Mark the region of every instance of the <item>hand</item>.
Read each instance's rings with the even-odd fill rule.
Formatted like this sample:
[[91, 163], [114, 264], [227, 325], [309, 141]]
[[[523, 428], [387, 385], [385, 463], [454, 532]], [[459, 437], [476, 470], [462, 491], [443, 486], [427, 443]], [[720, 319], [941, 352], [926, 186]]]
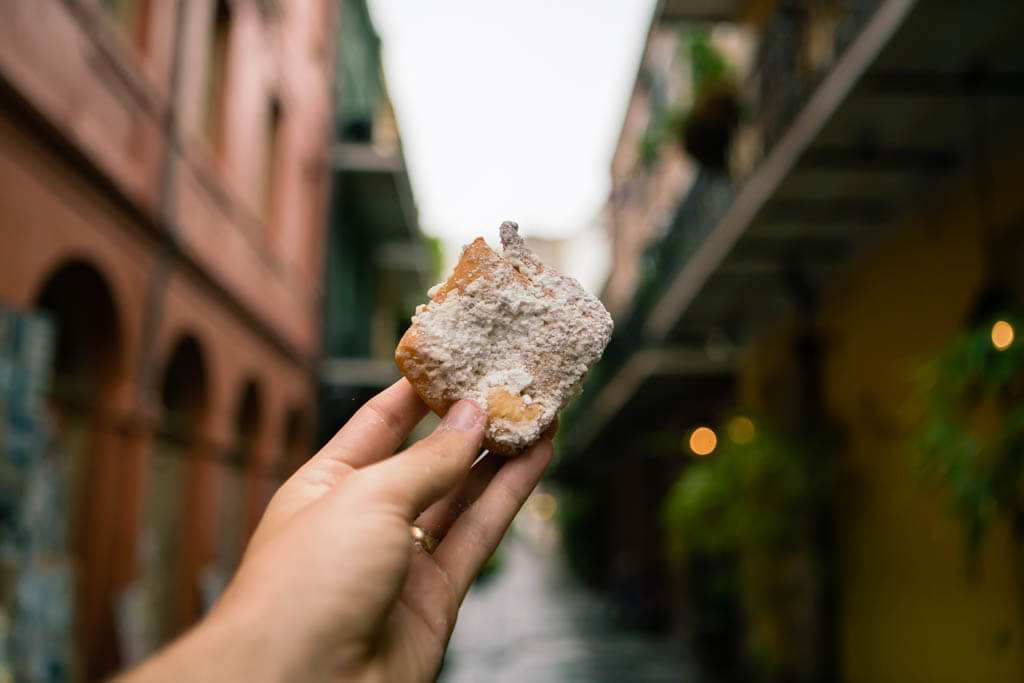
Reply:
[[[427, 681], [437, 675], [463, 596], [553, 457], [550, 435], [514, 460], [489, 454], [471, 468], [481, 449], [485, 416], [471, 400], [455, 404], [433, 434], [400, 453], [391, 455], [428, 410], [404, 378], [363, 406], [332, 440], [278, 489], [253, 536], [235, 577], [208, 617], [182, 639], [128, 675], [128, 680], [324, 680]], [[432, 555], [411, 540], [410, 524], [414, 522], [442, 541]]]

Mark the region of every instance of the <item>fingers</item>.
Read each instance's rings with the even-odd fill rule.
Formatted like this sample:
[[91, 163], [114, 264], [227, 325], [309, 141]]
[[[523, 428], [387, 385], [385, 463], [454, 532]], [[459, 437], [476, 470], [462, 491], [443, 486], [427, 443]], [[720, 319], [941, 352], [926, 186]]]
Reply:
[[[489, 453], [474, 465], [466, 479], [459, 487], [440, 500], [430, 506], [415, 520], [415, 524], [423, 528], [438, 540], [443, 539], [454, 522], [483, 492], [497, 472], [510, 458]], [[546, 429], [541, 438], [543, 440], [552, 440], [557, 432], [559, 421], [557, 416], [552, 424]]]
[[506, 462], [497, 473], [475, 503], [459, 516], [433, 556], [438, 565], [446, 571], [458, 606], [482, 566], [494, 551], [514, 517], [540, 479], [552, 458], [553, 450], [551, 441], [544, 439], [523, 454]]
[[358, 468], [371, 464], [389, 456], [402, 444], [408, 434], [429, 410], [406, 379], [402, 378], [361, 407], [355, 414], [316, 455], [313, 459], [330, 459], [342, 462], [354, 468]]
[[451, 407], [445, 417], [431, 436], [418, 442], [402, 453], [360, 471], [359, 475], [380, 500], [396, 505], [410, 521], [429, 505], [446, 495], [464, 478], [479, 454], [483, 438], [485, 415], [477, 404], [469, 400], [462, 400]]
[[423, 528], [436, 538], [442, 539], [459, 515], [478, 499], [501, 467], [508, 462], [508, 457], [489, 453], [473, 466], [466, 478], [458, 488], [430, 506], [415, 520], [415, 524]]

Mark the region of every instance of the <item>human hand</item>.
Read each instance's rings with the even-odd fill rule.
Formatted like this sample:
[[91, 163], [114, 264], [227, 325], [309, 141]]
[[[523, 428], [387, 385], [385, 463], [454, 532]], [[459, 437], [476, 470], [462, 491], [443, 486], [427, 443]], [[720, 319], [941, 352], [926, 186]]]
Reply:
[[[238, 572], [210, 614], [186, 636], [127, 676], [129, 680], [327, 680], [430, 681], [439, 669], [461, 603], [469, 587], [552, 459], [550, 433], [525, 453], [511, 460], [490, 453], [471, 468], [481, 449], [485, 416], [472, 401], [457, 402], [431, 436], [391, 456], [428, 410], [404, 378], [364, 405], [327, 445], [282, 485], [271, 501], [245, 553]], [[442, 541], [432, 555], [411, 540], [410, 524], [414, 522]]]

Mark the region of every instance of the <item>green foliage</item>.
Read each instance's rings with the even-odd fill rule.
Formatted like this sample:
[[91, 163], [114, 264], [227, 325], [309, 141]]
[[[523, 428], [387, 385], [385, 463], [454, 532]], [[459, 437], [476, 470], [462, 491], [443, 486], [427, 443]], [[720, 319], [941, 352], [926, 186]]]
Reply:
[[434, 280], [440, 279], [442, 272], [442, 246], [441, 241], [438, 237], [422, 236], [423, 244], [429, 256], [429, 265], [431, 276]]
[[608, 501], [607, 481], [584, 480], [573, 483], [574, 488], [565, 490], [559, 497], [558, 518], [562, 530], [568, 563], [575, 574], [589, 584], [596, 585], [600, 583], [609, 560], [608, 556], [609, 546], [606, 540], [606, 531], [610, 522], [608, 508], [604, 501]]
[[640, 164], [645, 168], [649, 168], [653, 167], [660, 155], [660, 150], [664, 140], [664, 133], [651, 126], [645, 132], [638, 144], [638, 149], [637, 153]]
[[487, 583], [499, 573], [504, 564], [503, 549], [499, 546], [491, 556], [490, 556], [481, 569], [475, 580], [476, 585], [483, 585]]
[[680, 44], [681, 49], [685, 50], [690, 66], [694, 92], [699, 93], [708, 86], [734, 81], [734, 75], [723, 55], [711, 44], [709, 31], [705, 29], [688, 30]]
[[[923, 364], [916, 376], [915, 395], [923, 414], [919, 430], [912, 433], [912, 446], [917, 455], [918, 472], [926, 479], [940, 482], [948, 493], [951, 510], [964, 524], [969, 551], [973, 554], [979, 549], [993, 520], [1004, 514], [1013, 521], [1018, 537], [1024, 537], [1024, 346], [1019, 339], [1002, 352], [995, 347], [991, 339], [992, 321], [962, 335], [932, 359]], [[1016, 330], [1024, 330], [1024, 317], [1004, 316]]]
[[651, 168], [657, 161], [664, 145], [679, 138], [685, 127], [686, 113], [674, 108], [667, 109], [661, 108], [654, 111], [646, 129], [638, 144], [638, 157], [641, 164], [644, 168]]
[[690, 551], [720, 554], [752, 549], [773, 551], [787, 549], [808, 536], [815, 496], [823, 485], [809, 469], [807, 447], [759, 421], [754, 439], [744, 445], [722, 439], [718, 450], [687, 468], [669, 492], [662, 510], [669, 555], [679, 561]]
[[[705, 91], [726, 84], [732, 85], [735, 77], [723, 55], [711, 44], [709, 32], [705, 29], [685, 30], [679, 37], [679, 62], [690, 66], [694, 97], [697, 101]], [[650, 122], [638, 145], [638, 159], [643, 168], [651, 168], [657, 161], [664, 146], [673, 141], [680, 139], [686, 128], [691, 108], [678, 102], [674, 103], [652, 101]]]

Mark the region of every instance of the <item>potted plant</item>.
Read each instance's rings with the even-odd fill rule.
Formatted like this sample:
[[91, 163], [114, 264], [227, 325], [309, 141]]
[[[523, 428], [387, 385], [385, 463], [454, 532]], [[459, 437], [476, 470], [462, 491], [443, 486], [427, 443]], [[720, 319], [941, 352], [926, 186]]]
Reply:
[[646, 131], [639, 141], [637, 155], [642, 166], [650, 169], [658, 159], [662, 149], [669, 141], [678, 140], [689, 156], [706, 168], [722, 171], [727, 170], [730, 145], [740, 117], [740, 111], [735, 77], [724, 57], [712, 44], [707, 30], [692, 30], [682, 34], [679, 44], [679, 61], [689, 66], [692, 97], [688, 103], [665, 103], [652, 96], [652, 114]]
[[687, 153], [700, 164], [710, 169], [727, 171], [729, 150], [734, 132], [739, 122], [740, 112], [735, 76], [722, 55], [711, 43], [706, 32], [694, 32], [684, 44], [691, 68], [694, 96], [693, 103], [688, 113], [680, 119], [682, 144]]

